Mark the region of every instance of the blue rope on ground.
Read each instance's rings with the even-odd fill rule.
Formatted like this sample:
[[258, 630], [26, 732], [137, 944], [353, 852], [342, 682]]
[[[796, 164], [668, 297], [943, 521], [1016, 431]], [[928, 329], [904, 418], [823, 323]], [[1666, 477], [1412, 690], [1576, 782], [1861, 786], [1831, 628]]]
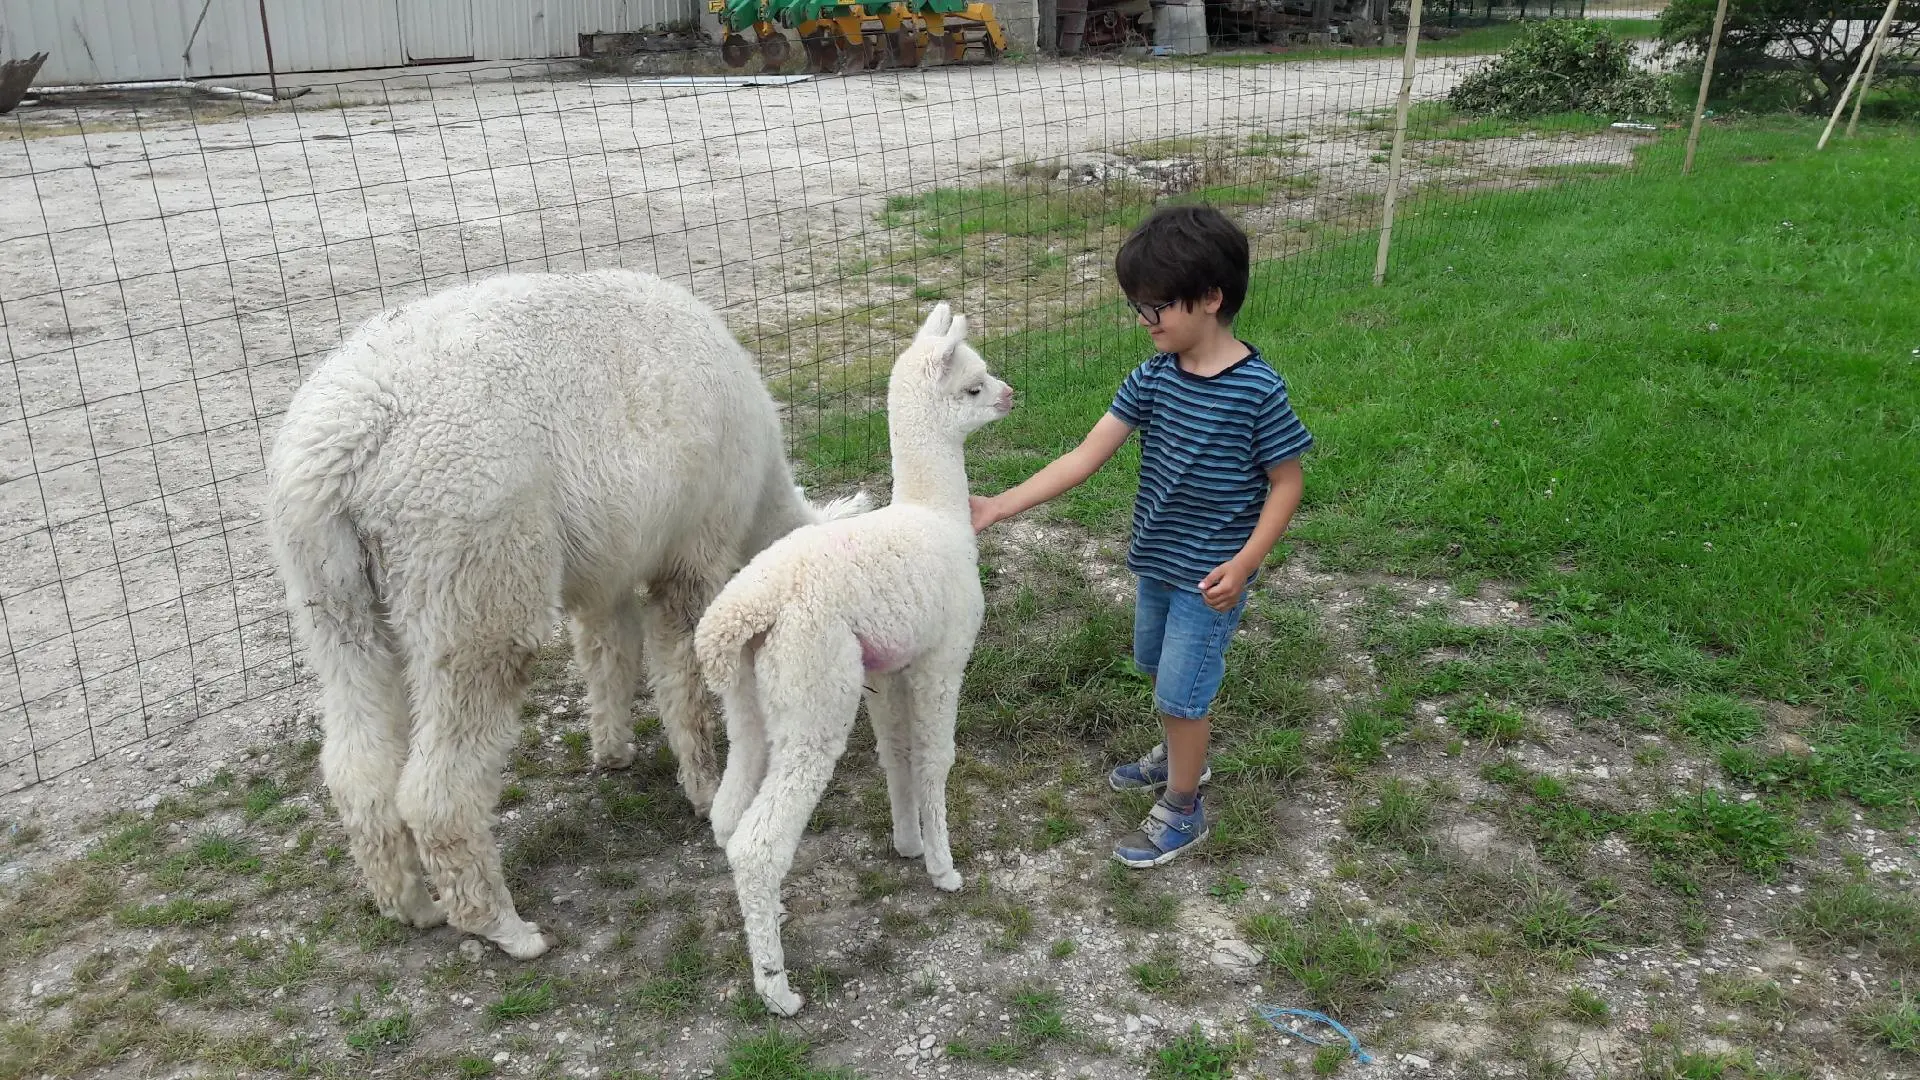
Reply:
[[1268, 1005], [1258, 1005], [1258, 1009], [1262, 1017], [1278, 1031], [1315, 1045], [1326, 1045], [1333, 1041], [1307, 1034], [1283, 1022], [1281, 1017], [1292, 1016], [1324, 1024], [1339, 1032], [1347, 1041], [1356, 1060], [1363, 1064], [1371, 1064], [1374, 1059], [1363, 1050], [1357, 1038], [1337, 1021], [1319, 1012], [1296, 1008], [1284, 1008]]

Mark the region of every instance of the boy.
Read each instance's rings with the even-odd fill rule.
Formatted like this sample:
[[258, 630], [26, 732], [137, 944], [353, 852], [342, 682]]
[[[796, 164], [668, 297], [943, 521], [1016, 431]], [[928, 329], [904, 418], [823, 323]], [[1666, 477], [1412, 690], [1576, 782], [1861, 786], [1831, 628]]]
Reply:
[[1211, 831], [1198, 788], [1208, 779], [1209, 708], [1224, 676], [1224, 656], [1241, 617], [1249, 586], [1299, 504], [1303, 484], [1299, 458], [1314, 441], [1290, 407], [1285, 383], [1253, 347], [1237, 339], [1231, 325], [1244, 300], [1249, 278], [1249, 243], [1243, 231], [1211, 207], [1182, 206], [1158, 209], [1127, 239], [1115, 258], [1118, 282], [1158, 352], [1127, 376], [1106, 413], [1080, 444], [1013, 489], [971, 501], [975, 532], [1069, 491], [1095, 473], [1137, 428], [1141, 433], [1141, 465], [1127, 565], [1138, 578], [1133, 649], [1134, 663], [1152, 678], [1164, 739], [1142, 760], [1117, 767], [1108, 778], [1113, 790], [1164, 791], [1140, 828], [1115, 844], [1114, 857], [1129, 867], [1161, 866], [1205, 839]]

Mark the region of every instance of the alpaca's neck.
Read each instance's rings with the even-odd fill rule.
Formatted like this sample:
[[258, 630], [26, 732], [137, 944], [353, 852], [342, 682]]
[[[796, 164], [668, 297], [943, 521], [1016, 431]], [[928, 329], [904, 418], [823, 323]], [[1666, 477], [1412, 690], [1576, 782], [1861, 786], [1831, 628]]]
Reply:
[[963, 441], [943, 434], [923, 434], [926, 425], [912, 423], [909, 415], [890, 426], [893, 485], [892, 502], [907, 503], [966, 515], [970, 513]]

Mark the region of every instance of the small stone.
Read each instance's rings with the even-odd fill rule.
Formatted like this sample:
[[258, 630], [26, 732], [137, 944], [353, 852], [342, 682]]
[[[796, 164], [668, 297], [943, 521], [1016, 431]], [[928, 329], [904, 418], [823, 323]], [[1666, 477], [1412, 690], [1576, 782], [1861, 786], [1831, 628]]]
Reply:
[[935, 1035], [929, 1033], [922, 1036], [919, 1040], [919, 1049], [924, 1050], [931, 1049], [937, 1040]]
[[1142, 1022], [1138, 1017], [1130, 1015], [1125, 1018], [1125, 1029], [1127, 1034], [1137, 1034], [1142, 1029]]
[[906, 1042], [896, 1047], [892, 1052], [892, 1056], [904, 1058], [916, 1056], [917, 1049], [912, 1042]]
[[1264, 959], [1259, 950], [1244, 942], [1234, 939], [1223, 939], [1215, 942], [1210, 961], [1213, 965], [1231, 970], [1245, 970], [1256, 966]]
[[510, 1059], [510, 1054], [505, 1051], [500, 1051], [495, 1054], [492, 1059], [496, 1065], [502, 1065], [507, 1063]]
[[477, 963], [481, 962], [485, 954], [485, 947], [478, 938], [467, 938], [459, 945], [458, 950], [462, 956], [470, 962]]
[[1402, 1054], [1398, 1060], [1411, 1068], [1422, 1070], [1430, 1068], [1431, 1062], [1427, 1058], [1413, 1054]]

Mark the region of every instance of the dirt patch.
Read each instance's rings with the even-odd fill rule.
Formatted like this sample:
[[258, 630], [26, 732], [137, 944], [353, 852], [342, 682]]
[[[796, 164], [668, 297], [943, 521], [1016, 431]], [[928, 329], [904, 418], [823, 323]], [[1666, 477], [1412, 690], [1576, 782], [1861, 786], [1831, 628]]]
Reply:
[[[99, 809], [83, 771], [15, 818], [5, 866], [10, 956], [0, 987], [13, 1061], [92, 1075], [173, 1075], [190, 1064], [292, 1075], [301, 1067], [413, 1075], [702, 1076], [768, 1030], [811, 1045], [814, 1065], [845, 1065], [865, 1076], [1158, 1076], [1162, 1055], [1223, 1054], [1241, 1077], [1305, 1072], [1316, 1051], [1260, 1021], [1257, 1005], [1320, 1006], [1350, 1025], [1376, 1063], [1343, 1065], [1343, 1075], [1615, 1075], [1678, 1061], [1748, 1061], [1814, 1076], [1849, 1076], [1874, 1049], [1851, 1032], [1890, 999], [1900, 963], [1872, 946], [1788, 934], [1841, 879], [1891, 898], [1919, 868], [1910, 839], [1851, 820], [1835, 830], [1801, 820], [1813, 843], [1770, 878], [1718, 871], [1699, 878], [1693, 896], [1648, 883], [1641, 841], [1621, 832], [1542, 847], [1530, 786], [1552, 777], [1563, 803], [1628, 812], [1717, 779], [1706, 759], [1655, 731], [1626, 738], [1568, 710], [1531, 711], [1526, 734], [1503, 746], [1422, 735], [1454, 706], [1428, 701], [1375, 765], [1346, 771], [1342, 731], [1382, 688], [1363, 673], [1397, 663], [1368, 637], [1388, 617], [1475, 631], [1536, 628], [1540, 620], [1498, 583], [1465, 597], [1439, 582], [1325, 571], [1304, 550], [1264, 581], [1259, 604], [1310, 612], [1345, 691], [1307, 735], [1308, 770], [1281, 787], [1224, 778], [1214, 785], [1231, 814], [1251, 805], [1266, 839], [1143, 874], [1120, 873], [1105, 852], [1141, 807], [1106, 790], [1100, 752], [1030, 760], [1015, 743], [975, 736], [953, 781], [956, 852], [970, 884], [948, 897], [889, 851], [883, 786], [864, 733], [846, 756], [786, 882], [788, 961], [811, 1005], [796, 1021], [771, 1024], [752, 998], [725, 861], [674, 789], [672, 767], [644, 701], [635, 708], [641, 759], [624, 775], [586, 768], [578, 681], [556, 665], [536, 688], [498, 826], [520, 908], [563, 939], [547, 958], [521, 965], [446, 928], [424, 933], [389, 925], [369, 912], [313, 766], [311, 717], [293, 712], [271, 745], [194, 762], [170, 797], [103, 825], [55, 801]], [[1084, 557], [1092, 602], [1125, 608], [1128, 580], [1104, 542], [1061, 524], [1024, 524], [995, 532], [1000, 576], [1018, 580]]]

